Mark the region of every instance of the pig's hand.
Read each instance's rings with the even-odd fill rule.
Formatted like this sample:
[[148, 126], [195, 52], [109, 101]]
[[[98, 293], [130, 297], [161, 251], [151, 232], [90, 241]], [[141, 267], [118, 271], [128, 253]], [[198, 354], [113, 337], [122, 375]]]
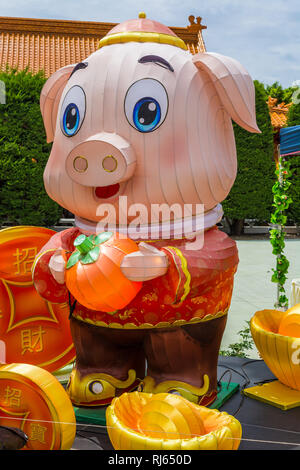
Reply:
[[129, 280], [136, 281], [145, 281], [153, 279], [163, 275], [168, 271], [168, 259], [164, 252], [146, 243], [142, 242], [139, 245], [139, 251], [134, 252], [129, 254], [124, 257], [120, 266], [123, 273]]
[[62, 250], [58, 249], [52, 256], [50, 259], [49, 264], [49, 268], [52, 275], [56, 281], [56, 282], [60, 284], [64, 284], [65, 282], [65, 276], [66, 262], [62, 255]]

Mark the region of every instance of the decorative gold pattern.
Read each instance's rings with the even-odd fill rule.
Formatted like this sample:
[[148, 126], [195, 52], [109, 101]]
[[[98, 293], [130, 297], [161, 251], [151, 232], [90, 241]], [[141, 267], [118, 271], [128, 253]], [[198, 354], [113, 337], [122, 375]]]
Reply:
[[[72, 402], [77, 405], [85, 404], [88, 406], [98, 406], [100, 401], [111, 399], [116, 395], [116, 389], [127, 389], [135, 383], [136, 379], [136, 372], [132, 369], [129, 370], [127, 379], [123, 381], [115, 378], [109, 374], [101, 373], [93, 373], [82, 377], [77, 369], [73, 369], [67, 388], [68, 393]], [[101, 386], [99, 393], [94, 393], [91, 388], [91, 385], [95, 382], [99, 383]]]
[[145, 302], [150, 301], [148, 302], [154, 301], [158, 301], [158, 295], [154, 292], [146, 294], [142, 297], [142, 301]]
[[184, 320], [176, 320], [173, 322], [161, 322], [155, 325], [148, 323], [144, 323], [138, 326], [133, 323], [127, 323], [123, 325], [116, 323], [112, 323], [108, 324], [102, 321], [94, 321], [88, 318], [84, 318], [74, 311], [72, 315], [75, 318], [86, 323], [89, 323], [97, 326], [104, 327], [119, 329], [140, 329], [163, 328], [178, 327], [187, 324], [191, 324], [208, 321], [227, 315], [228, 309], [217, 313], [213, 315], [207, 315], [203, 318], [195, 317], [188, 321]]
[[16, 313], [16, 304], [15, 299], [11, 290], [9, 286], [31, 287], [33, 284], [33, 282], [21, 282], [9, 281], [4, 279], [0, 279], [2, 282], [7, 292], [9, 298], [10, 308], [10, 319], [6, 333], [20, 326], [23, 326], [29, 323], [34, 322], [38, 322], [42, 321], [53, 322], [57, 324], [59, 323], [54, 313], [52, 306], [50, 302], [45, 301], [46, 308], [49, 313], [49, 316], [35, 315], [25, 318], [21, 321], [17, 322], [15, 321]]
[[167, 248], [170, 248], [175, 251], [175, 252], [179, 257], [181, 261], [181, 266], [184, 273], [186, 277], [186, 281], [184, 285], [184, 293], [181, 298], [180, 302], [184, 301], [188, 294], [189, 294], [190, 290], [191, 276], [188, 270], [188, 266], [187, 261], [183, 254], [182, 253], [178, 248], [171, 246]]
[[209, 383], [210, 383], [208, 375], [205, 374], [203, 378], [203, 386], [199, 388], [184, 382], [174, 380], [161, 382], [157, 386], [153, 378], [149, 376], [146, 376], [141, 385], [143, 388], [143, 392], [148, 393], [168, 393], [172, 391], [176, 391], [182, 396], [192, 402], [198, 403], [200, 397], [201, 397], [207, 393], [209, 388]]

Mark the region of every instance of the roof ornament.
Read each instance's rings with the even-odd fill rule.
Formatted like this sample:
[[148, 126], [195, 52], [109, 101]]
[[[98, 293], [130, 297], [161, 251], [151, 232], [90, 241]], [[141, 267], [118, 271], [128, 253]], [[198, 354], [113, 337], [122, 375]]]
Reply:
[[188, 26], [187, 27], [188, 30], [195, 31], [200, 31], [204, 29], [207, 29], [207, 26], [201, 24], [202, 18], [203, 17], [197, 17], [195, 23], [195, 17], [194, 15], [190, 15], [188, 18], [190, 25]]

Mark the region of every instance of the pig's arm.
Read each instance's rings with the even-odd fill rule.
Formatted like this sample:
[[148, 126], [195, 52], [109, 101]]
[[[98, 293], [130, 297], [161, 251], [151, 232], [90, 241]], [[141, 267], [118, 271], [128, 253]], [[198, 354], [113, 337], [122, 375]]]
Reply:
[[169, 266], [168, 270], [161, 280], [169, 294], [165, 299], [165, 303], [176, 304], [180, 304], [187, 297], [192, 297], [207, 291], [223, 276], [223, 273], [231, 271], [234, 272], [238, 263], [238, 252], [235, 242], [229, 238], [226, 234], [213, 229], [207, 237], [206, 244], [199, 250], [192, 250], [183, 246], [179, 247], [174, 247], [170, 246], [162, 248], [168, 258]]
[[[74, 234], [74, 229], [70, 229], [56, 233], [39, 252], [35, 260], [32, 271], [34, 286], [41, 297], [54, 303], [62, 303], [68, 300], [68, 291], [64, 282], [64, 270], [60, 269], [57, 265], [61, 262], [65, 264], [61, 254], [62, 250], [71, 251], [71, 242], [77, 234]], [[54, 276], [54, 271], [56, 270], [58, 274]]]
[[147, 243], [141, 242], [139, 245], [139, 251], [126, 255], [121, 264], [121, 269], [124, 275], [129, 279], [133, 281], [152, 281], [153, 285], [157, 285], [157, 287], [162, 288], [165, 294], [165, 303], [176, 304], [184, 300], [189, 291], [191, 279], [188, 269], [186, 257], [186, 253], [184, 253], [176, 247], [165, 247], [159, 249]]
[[139, 250], [129, 254], [124, 257], [120, 266], [122, 272], [127, 278], [133, 281], [146, 281], [154, 279], [163, 275], [167, 272], [169, 264], [168, 258], [164, 252], [147, 243], [141, 242], [139, 245]]
[[229, 270], [235, 270], [238, 262], [238, 255], [235, 242], [225, 234], [215, 229], [211, 229], [205, 236], [205, 241], [203, 247], [198, 250], [192, 250], [186, 245], [166, 246], [159, 249], [144, 243], [139, 245], [140, 251], [126, 256], [123, 261], [121, 268], [124, 274], [132, 280], [152, 280], [158, 289], [162, 288], [166, 294], [163, 302], [175, 305], [181, 303], [188, 296], [193, 296], [197, 292], [203, 292], [217, 281], [223, 273]]

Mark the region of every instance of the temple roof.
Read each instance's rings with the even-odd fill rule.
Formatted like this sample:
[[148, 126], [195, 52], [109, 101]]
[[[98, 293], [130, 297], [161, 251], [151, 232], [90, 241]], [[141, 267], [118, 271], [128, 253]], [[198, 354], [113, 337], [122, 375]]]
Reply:
[[[97, 49], [99, 41], [104, 36], [117, 24], [115, 23], [93, 22], [62, 20], [42, 19], [20, 18], [0, 17], [0, 69], [5, 71], [7, 67], [22, 70], [26, 68], [35, 73], [42, 69], [47, 77], [63, 66], [79, 62], [86, 58]], [[189, 19], [190, 24], [186, 27], [170, 27], [171, 30], [185, 42], [189, 50], [193, 54], [206, 51], [201, 31], [207, 27], [202, 25], [200, 17], [196, 18], [191, 15]]]

